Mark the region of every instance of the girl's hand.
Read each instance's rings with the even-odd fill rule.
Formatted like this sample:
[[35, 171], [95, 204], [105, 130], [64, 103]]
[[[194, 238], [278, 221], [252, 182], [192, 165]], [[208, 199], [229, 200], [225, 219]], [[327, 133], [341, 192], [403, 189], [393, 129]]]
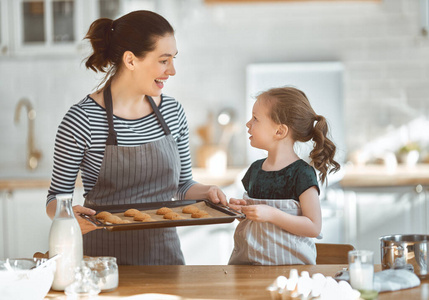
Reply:
[[247, 219], [249, 219], [253, 221], [262, 222], [269, 222], [271, 218], [273, 212], [276, 208], [266, 205], [261, 205], [263, 204], [259, 205], [254, 205], [242, 206], [241, 211], [245, 214]]
[[218, 186], [212, 185], [213, 186], [209, 186], [209, 188], [207, 194], [208, 199], [212, 202], [216, 204], [220, 203], [226, 206], [227, 206], [227, 200], [225, 195], [222, 191]]
[[82, 234], [85, 234], [91, 231], [98, 229], [99, 228], [79, 215], [82, 213], [90, 216], [95, 215], [96, 212], [94, 210], [84, 207], [80, 205], [75, 205], [77, 206], [73, 206], [73, 210], [82, 232]]
[[229, 202], [229, 207], [231, 207], [233, 209], [241, 212], [242, 210], [242, 206], [248, 205], [247, 204], [247, 202], [243, 199], [241, 199], [231, 198]]

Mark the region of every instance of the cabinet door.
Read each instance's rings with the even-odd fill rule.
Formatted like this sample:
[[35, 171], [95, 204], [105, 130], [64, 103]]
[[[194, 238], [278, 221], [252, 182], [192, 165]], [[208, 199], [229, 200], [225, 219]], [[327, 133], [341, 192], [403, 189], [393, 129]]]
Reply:
[[73, 0], [14, 0], [9, 2], [12, 7], [11, 11], [14, 16], [13, 26], [10, 26], [13, 30], [11, 37], [13, 37], [13, 50], [14, 54], [26, 55], [43, 54], [75, 54], [82, 49], [82, 40], [90, 23], [94, 18], [94, 11], [91, 4], [95, 1]]
[[13, 191], [12, 195], [4, 203], [5, 212], [4, 216], [6, 220], [4, 220], [5, 224], [4, 232], [5, 238], [5, 256], [11, 258], [31, 258], [35, 252], [44, 252], [48, 251], [48, 242], [51, 219], [47, 216], [45, 208], [47, 190], [43, 189], [32, 189], [30, 190], [23, 190]]
[[5, 228], [7, 213], [6, 209], [7, 207], [7, 200], [9, 196], [9, 192], [7, 191], [0, 191], [0, 243], [0, 259], [4, 259], [7, 257], [6, 254], [6, 241]]
[[188, 265], [223, 265], [228, 264], [229, 258], [232, 252], [234, 246], [233, 235], [238, 221], [234, 221], [233, 223], [206, 225], [196, 226], [189, 226], [177, 227], [177, 229], [181, 244], [181, 248], [185, 258], [185, 263]]

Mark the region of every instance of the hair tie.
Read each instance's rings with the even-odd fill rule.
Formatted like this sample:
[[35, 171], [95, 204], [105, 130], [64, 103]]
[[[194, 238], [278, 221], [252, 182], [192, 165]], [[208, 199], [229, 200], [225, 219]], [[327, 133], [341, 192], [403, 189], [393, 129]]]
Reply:
[[111, 31], [114, 31], [113, 24], [114, 26], [114, 20], [112, 20], [110, 28], [111, 28]]
[[324, 118], [320, 115], [315, 115], [313, 123], [313, 129], [319, 121], [321, 121], [322, 118]]

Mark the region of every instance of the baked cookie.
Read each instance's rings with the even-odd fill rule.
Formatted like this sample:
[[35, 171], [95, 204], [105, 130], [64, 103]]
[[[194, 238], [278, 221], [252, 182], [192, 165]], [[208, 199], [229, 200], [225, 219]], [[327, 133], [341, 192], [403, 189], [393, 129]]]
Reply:
[[105, 220], [106, 217], [111, 216], [113, 215], [111, 213], [106, 211], [103, 211], [95, 215], [95, 218], [101, 220]]
[[136, 209], [129, 209], [124, 212], [124, 216], [131, 217], [135, 216], [136, 214], [140, 213], [140, 211]]
[[183, 213], [190, 214], [198, 212], [199, 210], [196, 206], [190, 205], [186, 206], [182, 209], [182, 211]]
[[150, 215], [145, 213], [140, 212], [134, 216], [134, 220], [137, 221], [145, 221], [146, 219], [150, 219], [151, 217]]
[[150, 222], [157, 221], [155, 220], [150, 217], [145, 219], [141, 222]]
[[164, 219], [169, 219], [173, 220], [174, 217], [174, 220], [177, 220], [179, 216], [181, 219], [181, 217], [178, 213], [171, 211], [165, 214], [164, 215]]
[[103, 220], [106, 222], [108, 222], [114, 224], [120, 224], [122, 223], [122, 219], [121, 218], [117, 216], [111, 215], [112, 216], [108, 216]]
[[200, 210], [198, 212], [192, 213], [191, 217], [194, 218], [207, 218], [211, 216], [205, 211], [201, 210]]
[[166, 207], [161, 207], [163, 208], [158, 209], [156, 213], [158, 215], [164, 215], [169, 212], [173, 212], [172, 211], [170, 208]]

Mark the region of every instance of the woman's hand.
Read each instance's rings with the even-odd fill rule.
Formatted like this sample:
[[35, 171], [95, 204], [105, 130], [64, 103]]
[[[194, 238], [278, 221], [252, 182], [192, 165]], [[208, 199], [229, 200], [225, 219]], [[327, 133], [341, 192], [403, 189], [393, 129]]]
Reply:
[[253, 221], [262, 222], [269, 222], [273, 213], [273, 210], [276, 210], [276, 208], [266, 205], [261, 204], [259, 205], [254, 205], [242, 206], [241, 208], [241, 212], [245, 214], [247, 219], [249, 219]]
[[247, 202], [243, 199], [241, 199], [231, 198], [229, 202], [229, 207], [237, 211], [242, 211], [242, 206], [248, 205], [247, 204]]
[[205, 185], [200, 183], [196, 183], [189, 188], [185, 195], [185, 199], [189, 200], [200, 199], [207, 199], [216, 204], [220, 203], [226, 206], [227, 204], [226, 196], [225, 195], [219, 187], [214, 185]]
[[227, 200], [225, 195], [223, 192], [218, 186], [212, 185], [213, 186], [209, 186], [209, 188], [207, 194], [208, 199], [212, 202], [216, 204], [220, 203], [226, 206], [228, 205], [227, 202]]
[[93, 224], [80, 216], [81, 213], [90, 216], [95, 215], [95, 211], [89, 208], [84, 207], [80, 205], [75, 205], [77, 206], [73, 206], [73, 208], [74, 214], [78, 222], [82, 232], [82, 234], [85, 234], [94, 230], [98, 229], [98, 227]]

